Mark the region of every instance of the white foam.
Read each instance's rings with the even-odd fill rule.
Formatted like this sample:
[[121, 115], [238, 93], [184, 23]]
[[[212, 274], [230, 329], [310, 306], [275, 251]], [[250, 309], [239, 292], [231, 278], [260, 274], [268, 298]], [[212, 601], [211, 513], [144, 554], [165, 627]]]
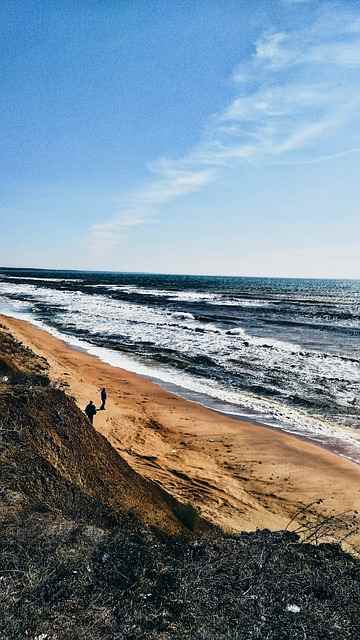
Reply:
[[0, 278], [3, 278], [19, 280], [24, 281], [24, 280], [29, 281], [27, 280], [34, 281], [40, 281], [44, 283], [49, 282], [80, 282], [84, 281], [82, 279], [72, 278], [51, 278], [43, 277], [45, 278], [36, 277], [20, 276], [16, 276], [1, 274], [0, 272]]
[[[345, 407], [351, 403], [360, 382], [360, 368], [356, 362], [347, 361], [333, 354], [327, 357], [316, 351], [300, 351], [299, 346], [279, 339], [267, 338], [252, 335], [242, 327], [222, 331], [212, 323], [197, 323], [192, 314], [172, 311], [164, 308], [136, 304], [97, 293], [86, 293], [82, 291], [62, 291], [32, 284], [3, 282], [0, 286], [0, 296], [23, 294], [29, 301], [7, 300], [4, 313], [9, 309], [11, 315], [19, 315], [49, 330], [45, 323], [33, 320], [32, 312], [37, 302], [42, 302], [59, 308], [53, 316], [66, 327], [72, 323], [76, 329], [114, 339], [119, 336], [133, 344], [145, 342], [152, 343], [159, 349], [172, 349], [185, 356], [208, 356], [227, 373], [237, 375], [241, 371], [247, 374], [247, 367], [254, 379], [271, 390], [269, 379], [274, 370], [285, 376], [276, 392], [295, 394], [316, 393], [317, 385], [326, 383], [325, 391]], [[306, 415], [303, 411], [287, 407], [284, 402], [233, 389], [217, 380], [195, 377], [188, 372], [180, 371], [168, 366], [162, 366], [101, 347], [97, 347], [51, 328], [52, 333], [76, 346], [80, 346], [109, 363], [151, 377], [155, 377], [168, 384], [173, 384], [189, 393], [193, 392], [218, 401], [228, 403], [230, 412], [239, 415], [249, 412], [263, 422], [280, 425], [288, 431], [306, 434], [312, 437], [333, 437], [333, 429], [341, 431], [342, 425]], [[200, 326], [204, 331], [193, 331]], [[239, 368], [237, 357], [242, 361]]]
[[244, 329], [239, 327], [237, 327], [226, 331], [227, 334], [234, 336], [248, 337]]
[[269, 302], [258, 300], [231, 299], [222, 298], [210, 301], [210, 304], [220, 306], [226, 306], [247, 307], [267, 307], [271, 304]]
[[138, 287], [134, 285], [125, 285], [103, 284], [86, 284], [85, 286], [89, 288], [97, 288], [106, 289], [110, 291], [122, 291], [130, 294], [134, 293], [142, 295], [148, 295], [156, 297], [162, 297], [168, 296], [172, 293], [165, 290], [153, 289], [149, 289]]
[[114, 291], [122, 291], [131, 294], [143, 295], [157, 297], [166, 297], [173, 301], [194, 302], [208, 301], [211, 302], [215, 300], [220, 300], [224, 297], [219, 294], [206, 293], [195, 291], [179, 291], [160, 289], [147, 288], [134, 285], [124, 285], [102, 284], [87, 284], [86, 287], [95, 288], [103, 288]]
[[333, 425], [320, 417], [309, 417], [300, 411], [289, 408], [274, 400], [260, 398], [248, 392], [232, 391], [208, 379], [202, 378], [195, 378], [184, 371], [180, 372], [167, 366], [155, 366], [142, 361], [138, 358], [103, 347], [92, 345], [83, 340], [59, 331], [34, 318], [31, 313], [8, 311], [9, 315], [28, 320], [33, 324], [45, 329], [54, 336], [64, 340], [74, 347], [82, 349], [111, 365], [157, 380], [161, 383], [170, 384], [177, 388], [180, 395], [189, 393], [199, 395], [199, 403], [206, 405], [206, 397], [221, 401], [230, 407], [223, 407], [221, 412], [241, 418], [248, 418], [260, 421], [265, 425], [274, 426], [296, 435], [301, 435], [323, 444], [328, 441], [334, 446], [338, 445], [340, 449], [345, 445], [349, 448], [344, 457], [360, 463], [360, 443], [354, 434], [338, 425]]
[[171, 318], [175, 319], [184, 320], [182, 319], [189, 320], [195, 320], [193, 314], [185, 312], [174, 312], [171, 314]]

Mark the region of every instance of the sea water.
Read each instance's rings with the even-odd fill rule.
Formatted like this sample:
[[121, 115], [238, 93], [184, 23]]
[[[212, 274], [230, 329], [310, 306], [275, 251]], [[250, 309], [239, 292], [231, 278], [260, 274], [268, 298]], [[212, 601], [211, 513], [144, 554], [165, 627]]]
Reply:
[[344, 455], [360, 461], [360, 447], [356, 441], [360, 435], [360, 281], [269, 278], [221, 277], [67, 271], [0, 269], [0, 312], [28, 319], [114, 364], [153, 378], [177, 393], [223, 412], [257, 421], [308, 437], [331, 446]]

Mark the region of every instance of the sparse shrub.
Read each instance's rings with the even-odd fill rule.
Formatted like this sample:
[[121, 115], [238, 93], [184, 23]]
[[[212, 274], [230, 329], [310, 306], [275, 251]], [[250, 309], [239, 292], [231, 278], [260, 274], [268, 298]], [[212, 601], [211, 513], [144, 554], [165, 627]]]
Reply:
[[179, 502], [173, 506], [173, 511], [177, 518], [183, 523], [185, 527], [191, 531], [196, 531], [201, 519], [200, 513], [194, 506], [189, 503], [185, 504]]
[[[0, 396], [0, 640], [353, 640], [360, 637], [360, 562], [342, 551], [340, 544], [324, 544], [320, 541], [343, 526], [340, 540], [346, 538], [355, 522], [348, 514], [310, 517], [299, 529], [296, 514], [288, 526], [298, 531], [271, 532], [267, 530], [229, 535], [213, 530], [211, 536], [172, 537], [143, 523], [136, 515], [114, 510], [116, 494], [111, 494], [111, 504], [104, 502], [110, 492], [110, 483], [104, 476], [110, 469], [115, 473], [123, 463], [104, 440], [90, 427], [71, 399], [61, 390], [29, 382], [37, 366], [35, 362], [21, 385], [3, 385]], [[172, 511], [188, 530], [198, 532], [202, 523], [198, 512], [192, 505], [171, 502]], [[126, 484], [140, 492], [143, 487], [134, 473], [124, 465], [124, 476], [116, 475], [116, 490], [122, 493]], [[100, 449], [104, 466], [100, 470], [90, 464]], [[313, 506], [301, 507], [301, 516]], [[162, 504], [158, 493], [157, 509]], [[7, 339], [6, 348], [13, 348]]]

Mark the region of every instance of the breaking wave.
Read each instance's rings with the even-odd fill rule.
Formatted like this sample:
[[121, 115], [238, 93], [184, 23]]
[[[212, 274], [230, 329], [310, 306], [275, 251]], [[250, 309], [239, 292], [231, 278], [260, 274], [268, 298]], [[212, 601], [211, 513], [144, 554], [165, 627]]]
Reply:
[[83, 347], [118, 365], [157, 379], [186, 395], [228, 413], [245, 416], [295, 432], [321, 438], [337, 429], [349, 428], [355, 430], [360, 427], [360, 283], [345, 281], [305, 281], [239, 278], [204, 278], [134, 274], [98, 274], [63, 272], [16, 271], [4, 270], [0, 275], [0, 310], [33, 320], [70, 341], [80, 342]]

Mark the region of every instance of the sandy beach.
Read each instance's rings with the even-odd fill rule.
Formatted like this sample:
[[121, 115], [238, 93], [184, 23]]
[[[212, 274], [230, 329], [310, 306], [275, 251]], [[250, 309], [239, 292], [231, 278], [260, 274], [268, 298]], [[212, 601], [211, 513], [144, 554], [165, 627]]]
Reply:
[[78, 404], [83, 409], [91, 398], [100, 407], [100, 390], [104, 385], [108, 392], [108, 403], [105, 411], [98, 411], [94, 423], [97, 430], [104, 435], [121, 456], [142, 476], [160, 485], [168, 492], [182, 501], [193, 504], [207, 520], [220, 526], [227, 531], [253, 530], [257, 528], [282, 529], [304, 504], [308, 504], [321, 498], [323, 502], [312, 507], [311, 511], [323, 514], [360, 510], [360, 467], [324, 449], [302, 439], [256, 424], [235, 420], [169, 393], [145, 378], [102, 362], [96, 357], [75, 349], [59, 339], [23, 320], [0, 316], [0, 321], [15, 336], [34, 351], [48, 360], [52, 379], [66, 385], [67, 392], [74, 396]]

